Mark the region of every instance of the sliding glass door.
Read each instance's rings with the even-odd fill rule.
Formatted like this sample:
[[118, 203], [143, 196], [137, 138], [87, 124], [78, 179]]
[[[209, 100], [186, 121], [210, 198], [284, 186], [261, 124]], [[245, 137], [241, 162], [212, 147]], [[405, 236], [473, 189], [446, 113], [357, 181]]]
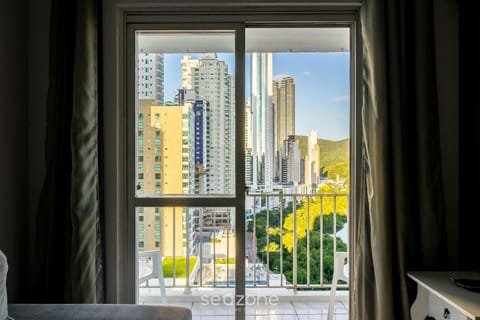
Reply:
[[[135, 221], [137, 301], [141, 303], [165, 302], [191, 292], [193, 287], [218, 288], [223, 296], [231, 297], [229, 313], [242, 312], [242, 307], [235, 311], [234, 298], [244, 295], [244, 276], [244, 261], [235, 257], [243, 256], [245, 223], [243, 216], [245, 199], [243, 166], [244, 154], [242, 139], [236, 139], [244, 136], [243, 113], [244, 90], [242, 85], [244, 77], [244, 31], [233, 25], [162, 25], [160, 29], [131, 28], [131, 36], [135, 43], [135, 50], [129, 58], [132, 63], [131, 85], [135, 90], [129, 111], [129, 179], [130, 219]], [[166, 288], [178, 289], [172, 290], [166, 295]]]
[[[325, 291], [334, 287], [334, 262], [338, 252], [348, 252], [350, 193], [352, 95], [351, 26], [304, 23], [253, 24], [223, 23], [180, 23], [172, 21], [157, 24], [133, 23], [127, 24], [126, 158], [127, 234], [130, 252], [134, 252], [134, 263], [128, 262], [135, 277], [136, 302], [142, 304], [166, 304], [190, 306], [195, 316], [208, 315], [243, 320], [246, 314], [257, 314], [261, 307], [269, 313], [283, 297], [302, 295], [326, 297]], [[348, 314], [348, 293], [344, 304], [336, 305], [336, 312]], [[340, 291], [348, 292], [348, 283], [339, 283]]]

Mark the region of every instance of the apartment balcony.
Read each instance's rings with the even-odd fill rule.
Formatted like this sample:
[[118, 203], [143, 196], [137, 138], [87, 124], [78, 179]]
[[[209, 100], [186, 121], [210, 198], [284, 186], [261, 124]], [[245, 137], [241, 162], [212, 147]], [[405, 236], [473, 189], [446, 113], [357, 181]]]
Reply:
[[[241, 263], [245, 265], [246, 319], [327, 319], [331, 294], [334, 258], [339, 252], [348, 250], [348, 194], [343, 193], [321, 194], [292, 194], [262, 193], [247, 195], [245, 219], [245, 253]], [[139, 272], [138, 303], [143, 304], [162, 304], [186, 306], [192, 309], [194, 319], [234, 319], [235, 273], [236, 261], [235, 250], [236, 236], [234, 221], [229, 220], [228, 208], [223, 209], [219, 223], [214, 226], [202, 224], [217, 213], [210, 208], [197, 209], [180, 232], [185, 234], [186, 239], [194, 239], [185, 242], [184, 255], [165, 257], [158, 250], [139, 252]], [[348, 284], [340, 281], [336, 287], [333, 319], [348, 319], [349, 295]], [[195, 223], [195, 229], [188, 224]], [[159, 276], [161, 267], [163, 278]]]

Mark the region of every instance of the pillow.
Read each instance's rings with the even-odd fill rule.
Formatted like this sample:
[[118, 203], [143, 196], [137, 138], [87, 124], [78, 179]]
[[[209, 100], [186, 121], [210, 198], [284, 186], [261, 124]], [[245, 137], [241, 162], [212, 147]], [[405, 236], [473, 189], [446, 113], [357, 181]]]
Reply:
[[4, 320], [8, 318], [7, 301], [7, 296], [6, 283], [8, 267], [6, 256], [4, 255], [2, 251], [0, 251], [0, 320]]

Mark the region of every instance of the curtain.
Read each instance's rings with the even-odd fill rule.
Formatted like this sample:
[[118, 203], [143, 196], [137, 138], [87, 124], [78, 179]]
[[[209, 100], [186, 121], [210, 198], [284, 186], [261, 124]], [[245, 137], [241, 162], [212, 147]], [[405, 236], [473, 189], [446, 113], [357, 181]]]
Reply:
[[361, 16], [363, 48], [363, 80], [361, 194], [357, 215], [355, 241], [355, 269], [353, 289], [353, 314], [356, 319], [410, 319], [409, 309], [415, 298], [416, 292], [414, 283], [407, 279], [406, 272], [411, 271], [442, 269], [446, 258], [446, 234], [440, 154], [433, 26], [433, 0], [365, 0], [362, 7]]
[[52, 0], [50, 23], [50, 37], [49, 84], [47, 102], [47, 130], [45, 151], [46, 155], [46, 176], [40, 197], [36, 220], [36, 288], [33, 295], [39, 302], [60, 303], [102, 303], [104, 298], [102, 246], [102, 216], [100, 210], [100, 199], [98, 97], [99, 84], [98, 75], [98, 4], [96, 0], [80, 0], [74, 1]]

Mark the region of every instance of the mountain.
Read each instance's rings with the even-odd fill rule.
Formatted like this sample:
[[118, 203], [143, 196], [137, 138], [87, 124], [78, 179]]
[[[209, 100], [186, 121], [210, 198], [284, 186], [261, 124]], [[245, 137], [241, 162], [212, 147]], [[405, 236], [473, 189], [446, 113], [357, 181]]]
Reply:
[[[348, 138], [343, 140], [335, 141], [323, 139], [318, 139], [318, 144], [320, 148], [320, 168], [328, 166], [337, 165], [342, 163], [348, 167], [349, 159], [349, 145], [350, 141]], [[308, 137], [306, 136], [297, 135], [296, 138], [298, 142], [301, 155], [302, 159], [306, 155], [307, 151], [308, 141]]]

